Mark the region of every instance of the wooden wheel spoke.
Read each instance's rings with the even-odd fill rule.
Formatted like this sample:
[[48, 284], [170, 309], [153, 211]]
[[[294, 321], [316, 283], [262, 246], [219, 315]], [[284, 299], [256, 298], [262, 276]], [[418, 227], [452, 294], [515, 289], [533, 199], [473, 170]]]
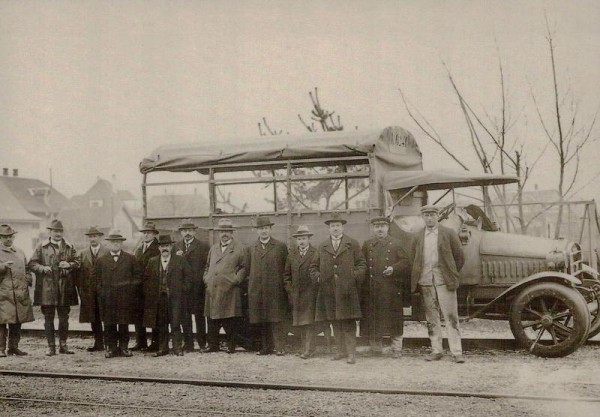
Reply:
[[558, 339], [557, 338], [556, 331], [555, 333], [554, 327], [550, 327], [548, 330], [552, 337], [553, 342], [555, 345], [559, 343]]
[[538, 326], [541, 324], [541, 320], [535, 320], [537, 321], [523, 322], [522, 323], [522, 327], [525, 328], [533, 327], [535, 331], [536, 330], [538, 329], [534, 326]]
[[553, 304], [549, 311], [550, 311], [550, 314], [554, 314], [553, 313], [559, 301], [558, 299], [555, 299]]
[[554, 322], [552, 328], [553, 326], [554, 330], [558, 336], [563, 338], [567, 338], [572, 334], [573, 330], [565, 325], [565, 324], [558, 322]]
[[546, 328], [542, 327], [537, 336], [535, 340], [530, 347], [529, 351], [532, 352], [538, 342], [543, 334]]
[[526, 307], [525, 310], [526, 311], [532, 314], [540, 318], [544, 317], [542, 316], [544, 315], [536, 311], [529, 307]]
[[544, 298], [540, 298], [540, 303], [542, 311], [544, 314], [548, 313], [548, 311]]
[[570, 311], [567, 310], [552, 316], [552, 318], [554, 321], [567, 317], [571, 315]]

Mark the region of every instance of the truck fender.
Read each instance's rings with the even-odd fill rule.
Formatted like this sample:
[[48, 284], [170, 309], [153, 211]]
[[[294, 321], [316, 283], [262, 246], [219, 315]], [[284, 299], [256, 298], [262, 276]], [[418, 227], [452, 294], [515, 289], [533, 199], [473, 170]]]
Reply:
[[475, 318], [486, 311], [494, 304], [519, 291], [525, 287], [537, 282], [556, 282], [570, 286], [581, 285], [582, 281], [571, 275], [562, 272], [554, 271], [543, 271], [532, 275], [523, 280], [512, 285], [483, 307], [466, 318], [465, 321]]

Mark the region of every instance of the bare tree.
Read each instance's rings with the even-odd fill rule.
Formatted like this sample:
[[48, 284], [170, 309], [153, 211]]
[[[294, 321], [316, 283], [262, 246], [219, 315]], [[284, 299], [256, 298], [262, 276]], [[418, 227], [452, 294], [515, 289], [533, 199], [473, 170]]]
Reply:
[[[341, 123], [341, 119], [339, 115], [334, 119], [335, 111], [324, 110], [320, 103], [318, 95], [318, 88], [314, 87], [314, 93], [309, 91], [309, 96], [311, 100], [313, 107], [311, 111], [311, 118], [313, 121], [318, 123], [323, 131], [339, 131], [343, 130], [343, 126]], [[313, 122], [309, 126], [304, 120], [300, 114], [298, 114], [298, 118], [305, 128], [310, 132], [315, 132], [318, 130]]]

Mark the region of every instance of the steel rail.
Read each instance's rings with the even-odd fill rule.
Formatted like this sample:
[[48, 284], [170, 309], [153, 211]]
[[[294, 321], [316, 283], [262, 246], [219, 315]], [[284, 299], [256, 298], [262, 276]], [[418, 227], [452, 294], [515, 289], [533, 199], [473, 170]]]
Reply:
[[580, 397], [521, 395], [486, 392], [447, 391], [381, 388], [374, 388], [339, 386], [307, 385], [299, 384], [228, 381], [172, 378], [145, 377], [110, 375], [44, 372], [36, 371], [21, 371], [0, 369], [0, 375], [22, 377], [30, 377], [60, 379], [87, 380], [97, 380], [119, 382], [130, 382], [186, 385], [212, 387], [264, 390], [306, 391], [356, 393], [442, 397], [524, 400], [555, 402], [587, 402], [600, 403], [600, 398]]

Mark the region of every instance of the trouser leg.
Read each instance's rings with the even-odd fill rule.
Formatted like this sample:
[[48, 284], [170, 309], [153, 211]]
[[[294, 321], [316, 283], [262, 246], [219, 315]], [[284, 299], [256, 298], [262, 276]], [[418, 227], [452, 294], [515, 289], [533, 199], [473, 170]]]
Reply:
[[270, 323], [274, 350], [278, 352], [282, 352], [285, 350], [287, 333], [287, 323], [283, 322]]
[[56, 345], [55, 340], [55, 328], [54, 324], [55, 312], [55, 306], [41, 306], [41, 310], [44, 316], [44, 325], [45, 333], [47, 341], [49, 347], [53, 348]]
[[421, 290], [427, 324], [428, 332], [431, 343], [433, 354], [439, 354], [443, 353], [442, 340], [442, 334], [440, 316], [440, 309], [436, 294], [435, 287], [433, 286], [421, 286]]
[[182, 319], [183, 337], [184, 345], [187, 349], [189, 347], [193, 348], [194, 345], [193, 328], [192, 312], [190, 306], [190, 300], [186, 300], [183, 309]]
[[315, 350], [316, 331], [314, 325], [305, 325], [302, 329], [303, 338], [304, 340], [303, 349], [305, 354], [313, 354]]
[[146, 348], [147, 346], [147, 332], [145, 326], [144, 326], [140, 324], [136, 324], [135, 326], [136, 338], [136, 343], [137, 347], [142, 348]]
[[337, 351], [337, 355], [347, 355], [346, 349], [344, 328], [343, 327], [343, 320], [335, 320], [332, 324], [336, 343]]
[[194, 313], [196, 326], [196, 339], [200, 347], [200, 348], [204, 348], [207, 342], [207, 328], [206, 319], [203, 311], [205, 307], [201, 306], [202, 308], [198, 307]]
[[346, 348], [346, 353], [349, 355], [355, 355], [356, 345], [356, 321], [353, 319], [349, 320], [344, 320], [343, 322], [344, 340]]
[[234, 350], [236, 347], [236, 337], [239, 330], [240, 322], [240, 318], [236, 317], [226, 319], [222, 320], [222, 323], [226, 333], [228, 348], [228, 350]]
[[273, 323], [260, 323], [261, 343], [261, 351], [266, 352], [271, 352], [274, 350], [273, 329]]
[[8, 331], [7, 326], [6, 324], [0, 324], [0, 351], [4, 352], [6, 351], [7, 339], [7, 335]]
[[219, 332], [221, 325], [219, 321], [220, 320], [216, 320], [208, 318], [208, 335], [207, 333], [208, 347], [211, 349], [219, 349]]
[[17, 323], [13, 324], [9, 324], [8, 327], [8, 348], [13, 350], [18, 349], [18, 347], [20, 339], [21, 327], [21, 323]]
[[117, 325], [115, 324], [106, 324], [104, 325], [105, 333], [105, 337], [106, 347], [109, 351], [113, 352], [116, 351], [117, 347]]
[[69, 320], [70, 306], [57, 306], [56, 309], [58, 314], [59, 324], [58, 329], [59, 339], [59, 343], [65, 345], [68, 337], [69, 324]]
[[94, 318], [91, 324], [91, 328], [94, 336], [94, 347], [104, 347], [104, 336], [103, 327], [100, 315], [99, 299], [96, 296], [96, 304], [94, 314]]
[[119, 348], [123, 350], [124, 349], [128, 349], [129, 337], [129, 326], [126, 324], [119, 324], [118, 327], [117, 331]]
[[369, 343], [371, 350], [375, 353], [381, 353], [383, 349], [382, 336], [383, 338], [383, 324], [381, 320], [375, 320], [372, 316], [367, 318], [369, 325], [369, 334], [368, 332], [369, 339]]
[[456, 291], [449, 291], [445, 285], [441, 286], [436, 286], [437, 298], [446, 326], [450, 351], [454, 356], [462, 354], [462, 347], [459, 326], [459, 321]]
[[158, 310], [157, 308], [156, 326], [153, 327], [153, 333], [156, 332], [158, 337], [158, 351], [165, 352], [169, 350], [169, 322], [168, 299], [167, 295], [163, 293], [159, 297]]

